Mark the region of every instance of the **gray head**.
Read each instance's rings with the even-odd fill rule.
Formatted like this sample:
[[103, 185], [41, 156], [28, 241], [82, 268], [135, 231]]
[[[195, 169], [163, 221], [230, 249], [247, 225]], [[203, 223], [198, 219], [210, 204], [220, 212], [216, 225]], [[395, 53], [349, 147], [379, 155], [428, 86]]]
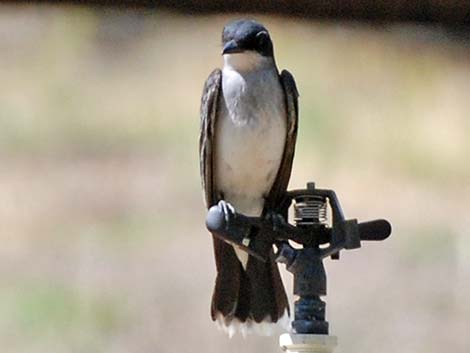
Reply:
[[243, 19], [234, 21], [225, 26], [222, 35], [222, 39], [223, 49], [222, 54], [227, 54], [242, 53], [248, 51], [253, 51], [265, 57], [273, 57], [273, 45], [267, 30], [263, 25], [255, 21]]

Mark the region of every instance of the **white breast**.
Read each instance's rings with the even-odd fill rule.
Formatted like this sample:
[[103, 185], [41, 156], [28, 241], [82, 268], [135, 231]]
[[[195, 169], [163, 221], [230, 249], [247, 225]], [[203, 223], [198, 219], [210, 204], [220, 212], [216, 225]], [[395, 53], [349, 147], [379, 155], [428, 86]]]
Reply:
[[284, 149], [286, 136], [286, 112], [283, 91], [274, 64], [242, 73], [230, 67], [224, 67], [222, 75], [222, 93], [219, 100], [218, 118], [216, 126], [215, 165], [216, 186], [218, 191], [222, 192], [225, 200], [233, 205], [236, 210], [250, 216], [260, 216], [264, 206], [264, 198], [269, 192], [277, 175]]

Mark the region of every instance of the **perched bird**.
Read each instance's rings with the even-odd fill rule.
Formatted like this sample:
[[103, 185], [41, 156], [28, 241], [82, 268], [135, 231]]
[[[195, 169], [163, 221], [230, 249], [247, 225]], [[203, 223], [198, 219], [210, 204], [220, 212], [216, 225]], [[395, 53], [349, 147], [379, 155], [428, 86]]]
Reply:
[[[268, 31], [262, 24], [251, 20], [238, 20], [228, 24], [223, 30], [222, 39], [223, 70], [217, 69], [212, 72], [205, 83], [201, 104], [200, 156], [201, 175], [207, 208], [220, 202], [227, 207], [249, 216], [264, 216], [276, 210], [287, 188], [291, 172], [298, 125], [298, 94], [293, 76], [285, 70], [279, 74], [274, 58], [273, 45]], [[262, 323], [275, 323], [289, 315], [288, 301], [273, 254], [268, 262], [263, 262], [213, 236], [217, 274], [210, 315], [232, 334], [237, 330], [256, 329]]]

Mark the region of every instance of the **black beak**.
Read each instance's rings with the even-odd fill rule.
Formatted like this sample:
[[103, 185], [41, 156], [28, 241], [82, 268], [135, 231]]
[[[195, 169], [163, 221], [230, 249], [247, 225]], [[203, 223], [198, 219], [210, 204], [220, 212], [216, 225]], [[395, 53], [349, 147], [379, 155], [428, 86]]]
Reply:
[[235, 53], [239, 53], [243, 51], [238, 45], [236, 41], [235, 40], [231, 40], [225, 44], [222, 51], [222, 55], [227, 54]]

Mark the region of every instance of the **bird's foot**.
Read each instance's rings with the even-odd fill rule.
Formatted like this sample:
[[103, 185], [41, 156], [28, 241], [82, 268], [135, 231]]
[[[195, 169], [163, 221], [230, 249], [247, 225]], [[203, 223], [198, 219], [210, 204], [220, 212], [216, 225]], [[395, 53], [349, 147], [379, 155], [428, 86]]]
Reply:
[[279, 214], [273, 211], [268, 211], [266, 215], [266, 219], [272, 223], [273, 229], [275, 231], [277, 231], [282, 228], [281, 227], [287, 223], [283, 217]]
[[229, 222], [233, 217], [235, 213], [235, 210], [233, 206], [229, 203], [223, 200], [220, 200], [218, 203], [218, 207], [223, 211], [226, 224], [230, 223]]

